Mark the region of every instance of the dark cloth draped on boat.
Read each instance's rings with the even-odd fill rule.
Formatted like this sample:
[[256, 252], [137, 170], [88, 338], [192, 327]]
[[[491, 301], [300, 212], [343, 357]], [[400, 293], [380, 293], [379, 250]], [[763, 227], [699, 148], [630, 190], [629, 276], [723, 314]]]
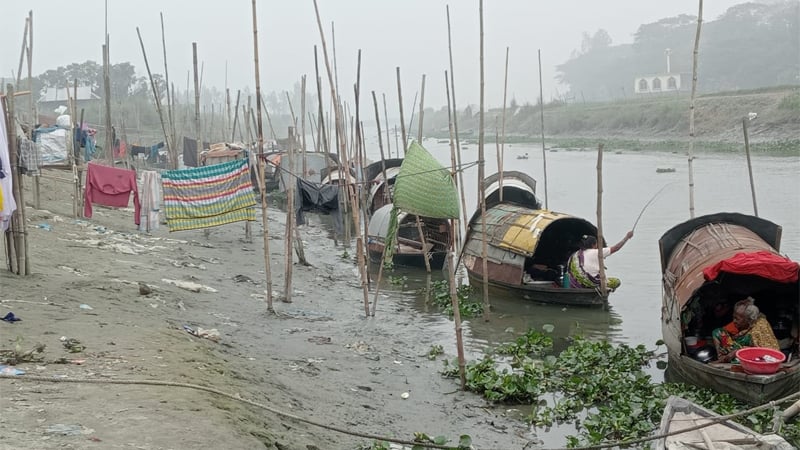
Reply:
[[338, 199], [340, 187], [335, 185], [321, 184], [310, 182], [297, 178], [297, 184], [295, 192], [295, 205], [296, 223], [299, 225], [306, 224], [303, 212], [314, 212], [332, 216], [334, 221], [334, 228], [337, 233], [341, 232], [343, 228], [343, 221], [339, 207], [339, 201]]
[[[198, 155], [199, 153], [197, 145], [197, 140], [195, 139], [184, 136], [183, 139], [183, 161], [185, 166], [190, 167], [198, 167]], [[211, 145], [207, 142], [203, 142], [203, 148], [207, 148]]]

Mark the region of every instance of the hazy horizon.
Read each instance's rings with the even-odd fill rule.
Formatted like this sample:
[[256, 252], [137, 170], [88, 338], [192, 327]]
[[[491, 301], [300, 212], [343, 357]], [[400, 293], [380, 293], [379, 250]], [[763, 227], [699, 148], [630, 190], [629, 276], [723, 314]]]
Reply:
[[[513, 0], [484, 1], [485, 98], [487, 107], [502, 105], [506, 47], [509, 47], [508, 100], [535, 103], [539, 95], [537, 49], [542, 51], [544, 96], [547, 101], [568, 89], [556, 81], [556, 66], [566, 61], [573, 50], [580, 48], [583, 33], [606, 29], [615, 44], [630, 43], [639, 25], [682, 14], [697, 15], [698, 1], [656, 2], [617, 0], [612, 11], [606, 3], [571, 0], [544, 3]], [[385, 94], [391, 105], [397, 101], [396, 66], [401, 70], [404, 104], [409, 106], [420, 87], [422, 74], [426, 75], [425, 106], [439, 108], [446, 104], [444, 73], [449, 67], [445, 0], [409, 0], [402, 2], [378, 2], [366, 0], [341, 0], [334, 2], [318, 1], [330, 57], [333, 58], [331, 23], [335, 28], [336, 58], [340, 95], [352, 104], [358, 49], [362, 51], [362, 102], [369, 101], [369, 93]], [[247, 87], [254, 92], [253, 34], [251, 1], [216, 3], [224, 7], [210, 8], [197, 2], [142, 0], [135, 2], [108, 1], [108, 26], [111, 64], [129, 62], [137, 68], [137, 76], [147, 75], [135, 27], [140, 27], [152, 72], [164, 73], [159, 12], [164, 14], [170, 81], [182, 91], [192, 65], [192, 42], [198, 42], [198, 59], [204, 67], [203, 86], [224, 90], [226, 85], [233, 91]], [[10, 79], [17, 69], [27, 11], [34, 11], [33, 76], [61, 66], [92, 60], [102, 64], [105, 1], [85, 0], [78, 9], [53, 0], [31, 0], [4, 5], [7, 26], [0, 30], [0, 78]], [[317, 45], [320, 52], [320, 74], [326, 94], [329, 90], [318, 29], [312, 0], [282, 3], [279, 8], [264, 0], [257, 3], [261, 82], [262, 92], [291, 90], [304, 74], [308, 75], [309, 90], [313, 91], [314, 62], [313, 47]], [[459, 108], [479, 102], [479, 2], [450, 2], [457, 99]], [[714, 20], [731, 6], [746, 2], [739, 0], [704, 2], [704, 21]]]

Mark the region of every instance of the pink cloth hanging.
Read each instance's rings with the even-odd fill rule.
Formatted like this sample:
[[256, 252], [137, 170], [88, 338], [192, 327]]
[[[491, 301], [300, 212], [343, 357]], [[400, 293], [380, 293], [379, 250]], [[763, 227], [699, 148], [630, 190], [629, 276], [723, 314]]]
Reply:
[[88, 163], [87, 168], [84, 209], [84, 217], [92, 218], [92, 203], [113, 207], [127, 207], [129, 202], [130, 194], [133, 193], [134, 203], [134, 221], [136, 225], [140, 225], [140, 203], [135, 171], [106, 166], [94, 163]]

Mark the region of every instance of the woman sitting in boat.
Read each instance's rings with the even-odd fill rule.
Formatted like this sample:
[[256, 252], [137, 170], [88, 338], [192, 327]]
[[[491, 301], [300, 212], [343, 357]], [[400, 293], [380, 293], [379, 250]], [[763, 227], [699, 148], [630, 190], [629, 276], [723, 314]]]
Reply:
[[[569, 279], [569, 287], [574, 288], [594, 288], [600, 285], [599, 273], [600, 269], [599, 262], [599, 251], [597, 247], [597, 239], [593, 236], [584, 235], [580, 245], [580, 249], [571, 256], [568, 262], [568, 269], [566, 275]], [[603, 253], [604, 257], [608, 257], [621, 249], [627, 241], [633, 237], [633, 231], [629, 231], [621, 241], [610, 247], [603, 247]], [[607, 277], [606, 282], [607, 288], [613, 291], [620, 286], [621, 282], [618, 278], [613, 278]]]
[[713, 340], [717, 353], [719, 362], [731, 362], [735, 357], [736, 351], [744, 347], [764, 347], [779, 350], [779, 345], [770, 325], [766, 318], [755, 305], [752, 296], [739, 301], [734, 305], [733, 321], [725, 326], [712, 331]]

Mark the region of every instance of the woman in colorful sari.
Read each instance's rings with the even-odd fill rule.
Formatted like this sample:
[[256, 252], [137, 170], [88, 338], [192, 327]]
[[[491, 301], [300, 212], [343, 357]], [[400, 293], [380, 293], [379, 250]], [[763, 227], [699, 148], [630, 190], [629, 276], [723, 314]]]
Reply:
[[[599, 250], [597, 247], [597, 241], [595, 236], [582, 236], [581, 248], [570, 257], [566, 274], [569, 279], [569, 287], [574, 288], [594, 288], [600, 285], [599, 273], [600, 269], [599, 262]], [[621, 249], [627, 241], [633, 237], [633, 231], [629, 231], [623, 239], [613, 246], [603, 248], [603, 256], [607, 257], [615, 253]], [[606, 286], [612, 291], [619, 287], [621, 283], [618, 278], [606, 278]]]
[[736, 351], [744, 347], [764, 347], [779, 350], [779, 345], [770, 325], [766, 318], [755, 305], [752, 296], [739, 301], [734, 305], [733, 321], [721, 328], [713, 329], [712, 334], [713, 340], [717, 353], [719, 362], [731, 362], [735, 357]]

